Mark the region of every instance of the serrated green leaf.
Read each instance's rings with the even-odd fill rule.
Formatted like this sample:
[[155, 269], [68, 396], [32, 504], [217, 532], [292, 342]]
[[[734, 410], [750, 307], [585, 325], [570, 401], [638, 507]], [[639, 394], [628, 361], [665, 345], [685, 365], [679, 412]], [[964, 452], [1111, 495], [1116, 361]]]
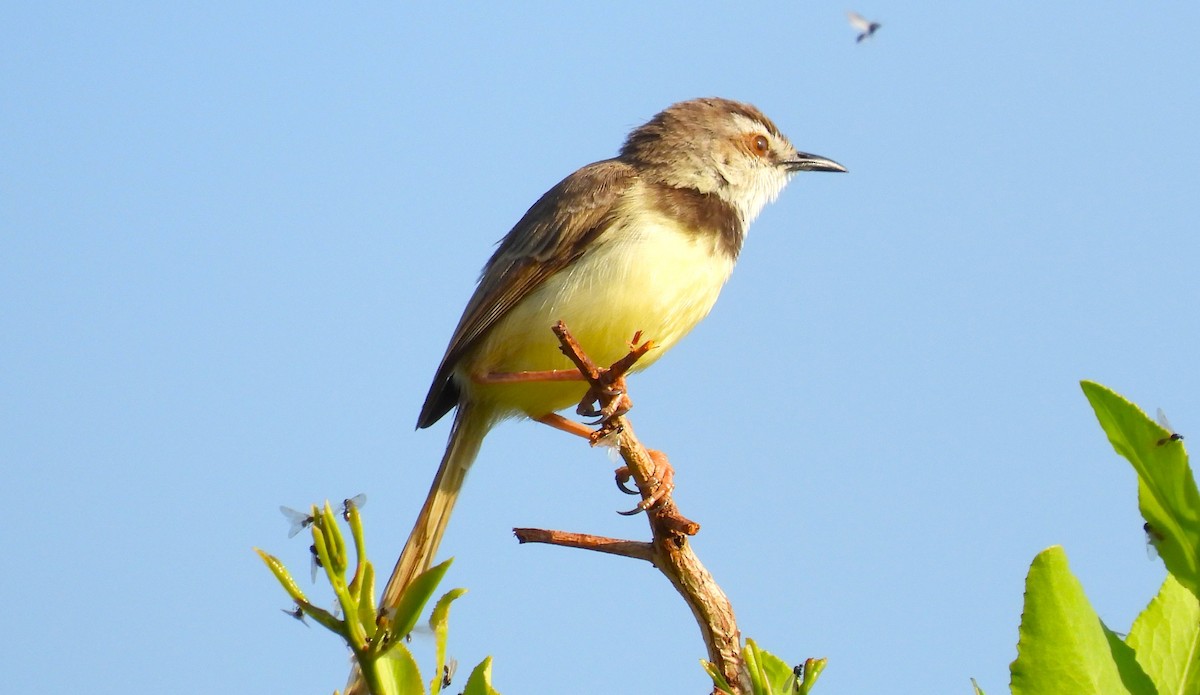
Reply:
[[425, 692], [422, 678], [417, 663], [409, 650], [402, 645], [397, 645], [389, 650], [375, 661], [374, 667], [379, 676], [379, 683], [383, 691], [375, 695], [421, 695]]
[[418, 575], [402, 594], [394, 611], [390, 615], [392, 634], [397, 638], [402, 638], [413, 630], [425, 605], [435, 590], [451, 564], [452, 558], [442, 563], [433, 567]]
[[464, 588], [457, 588], [448, 592], [441, 597], [435, 605], [429, 620], [429, 626], [440, 639], [444, 639], [448, 628], [448, 616], [450, 605], [453, 601], [459, 598], [468, 591]]
[[1154, 683], [1160, 695], [1177, 694], [1200, 694], [1200, 601], [1171, 575], [1168, 575], [1158, 594], [1134, 622], [1126, 642], [1135, 652], [1138, 663]]
[[443, 680], [444, 669], [446, 662], [446, 648], [448, 636], [448, 615], [450, 604], [468, 591], [464, 588], [457, 588], [443, 595], [435, 605], [429, 620], [429, 626], [434, 632], [436, 643], [436, 670], [430, 686], [430, 692], [435, 695], [440, 692]]
[[1093, 382], [1083, 381], [1081, 385], [1114, 449], [1131, 463], [1138, 475], [1138, 500], [1140, 510], [1148, 525], [1147, 530], [1154, 538], [1155, 545], [1167, 568], [1194, 595], [1200, 598], [1200, 497], [1182, 441], [1162, 441], [1171, 434], [1148, 417], [1139, 408], [1109, 389]]
[[258, 548], [253, 548], [272, 572], [288, 594], [292, 597], [294, 601], [308, 603], [307, 598], [281, 561], [277, 558]]
[[1011, 665], [1012, 695], [1116, 695], [1121, 694], [1150, 695], [1154, 690], [1130, 690], [1123, 681], [1103, 626], [1084, 594], [1082, 586], [1070, 571], [1065, 554], [1061, 547], [1054, 546], [1039, 553], [1033, 561], [1026, 581], [1025, 604], [1021, 621], [1017, 658]]
[[1119, 635], [1111, 630], [1101, 622], [1106, 640], [1122, 681], [1128, 691], [1141, 695], [1158, 695], [1153, 683], [1143, 670], [1137, 660], [1134, 652]]
[[463, 695], [500, 695], [491, 687], [491, 657], [489, 656], [482, 661], [472, 672], [463, 691]]

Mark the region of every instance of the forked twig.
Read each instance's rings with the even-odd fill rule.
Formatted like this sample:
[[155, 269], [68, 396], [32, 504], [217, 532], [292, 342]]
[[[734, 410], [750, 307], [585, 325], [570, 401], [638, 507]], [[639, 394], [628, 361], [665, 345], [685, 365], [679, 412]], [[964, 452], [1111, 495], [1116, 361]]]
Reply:
[[[687, 538], [699, 531], [699, 525], [682, 516], [659, 477], [667, 461], [661, 453], [648, 450], [638, 441], [628, 420], [623, 413], [614, 413], [604, 419], [592, 442], [611, 436], [641, 494], [652, 535], [652, 542], [626, 541], [583, 534], [536, 529], [513, 529], [520, 542], [538, 542], [604, 552], [648, 561], [662, 572], [686, 601], [697, 621], [708, 652], [708, 658], [738, 692], [749, 692], [749, 684], [742, 669], [740, 635], [729, 600], [692, 550]], [[560, 341], [561, 348], [592, 386], [589, 396], [601, 398], [652, 345], [631, 346], [631, 352], [606, 370], [597, 368], [570, 335], [565, 325], [560, 322], [553, 329]], [[624, 386], [620, 383], [622, 393], [608, 397], [623, 397]]]

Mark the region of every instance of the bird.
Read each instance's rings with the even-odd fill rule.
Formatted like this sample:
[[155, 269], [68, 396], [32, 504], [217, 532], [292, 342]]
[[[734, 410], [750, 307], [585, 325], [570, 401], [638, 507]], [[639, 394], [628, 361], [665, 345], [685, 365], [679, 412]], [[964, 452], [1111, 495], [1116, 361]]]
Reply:
[[[454, 409], [455, 413], [446, 449], [426, 500], [386, 588], [381, 607], [394, 606], [406, 587], [432, 563], [459, 492], [489, 430], [502, 420], [524, 416], [580, 435], [586, 428], [554, 412], [579, 402], [588, 388], [563, 353], [550, 327], [562, 320], [595, 364], [607, 365], [627, 354], [632, 336], [639, 333], [656, 346], [633, 369], [644, 369], [668, 351], [708, 314], [732, 270], [750, 224], [766, 204], [776, 198], [793, 174], [807, 171], [846, 172], [842, 165], [820, 156], [798, 151], [767, 116], [750, 104], [714, 97], [674, 103], [631, 131], [616, 157], [585, 165], [561, 181], [535, 202], [502, 240], [486, 264], [445, 351], [417, 420], [417, 428], [427, 428]], [[551, 371], [576, 378], [545, 380]]]
[[851, 25], [856, 31], [860, 32], [856, 39], [856, 43], [860, 43], [864, 40], [870, 37], [881, 27], [880, 23], [870, 21], [853, 11], [848, 11], [847, 16]]

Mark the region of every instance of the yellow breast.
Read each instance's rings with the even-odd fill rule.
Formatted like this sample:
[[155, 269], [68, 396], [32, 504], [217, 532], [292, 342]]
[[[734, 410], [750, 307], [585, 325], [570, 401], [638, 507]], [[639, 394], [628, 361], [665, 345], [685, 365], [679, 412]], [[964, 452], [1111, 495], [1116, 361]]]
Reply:
[[709, 313], [735, 262], [712, 238], [682, 230], [670, 219], [654, 212], [635, 212], [604, 232], [574, 264], [560, 271], [515, 306], [461, 362], [456, 377], [473, 399], [491, 403], [500, 414], [539, 416], [576, 404], [585, 392], [583, 383], [562, 382], [482, 385], [470, 380], [469, 375], [574, 368], [560, 351], [550, 326], [562, 319], [587, 353], [598, 365], [607, 366], [627, 352], [633, 336], [640, 331], [642, 340], [652, 340], [657, 347], [636, 364], [636, 369], [646, 368], [675, 344]]

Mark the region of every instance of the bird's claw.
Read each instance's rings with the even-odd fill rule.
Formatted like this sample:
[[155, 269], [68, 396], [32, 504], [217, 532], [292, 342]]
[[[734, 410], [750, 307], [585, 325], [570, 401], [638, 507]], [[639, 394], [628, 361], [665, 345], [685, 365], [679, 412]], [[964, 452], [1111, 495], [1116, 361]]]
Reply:
[[643, 507], [644, 499], [643, 503], [639, 503], [636, 507], [630, 510], [624, 511], [617, 510], [617, 514], [624, 516], [633, 516], [643, 512], [650, 508], [649, 506]]
[[617, 513], [624, 516], [632, 516], [649, 510], [658, 506], [666, 500], [674, 488], [674, 468], [669, 462], [665, 454], [656, 450], [647, 450], [654, 464], [651, 479], [646, 482], [652, 492], [648, 495], [640, 491], [635, 492], [627, 488], [623, 483], [627, 482], [632, 476], [628, 467], [622, 467], [616, 470], [616, 478], [618, 487], [630, 494], [641, 494], [645, 495], [635, 508], [627, 511], [618, 511]]
[[641, 493], [635, 488], [630, 488], [625, 484], [632, 478], [632, 474], [627, 466], [623, 466], [615, 470], [615, 478], [617, 487], [626, 494], [631, 495], [638, 495]]

